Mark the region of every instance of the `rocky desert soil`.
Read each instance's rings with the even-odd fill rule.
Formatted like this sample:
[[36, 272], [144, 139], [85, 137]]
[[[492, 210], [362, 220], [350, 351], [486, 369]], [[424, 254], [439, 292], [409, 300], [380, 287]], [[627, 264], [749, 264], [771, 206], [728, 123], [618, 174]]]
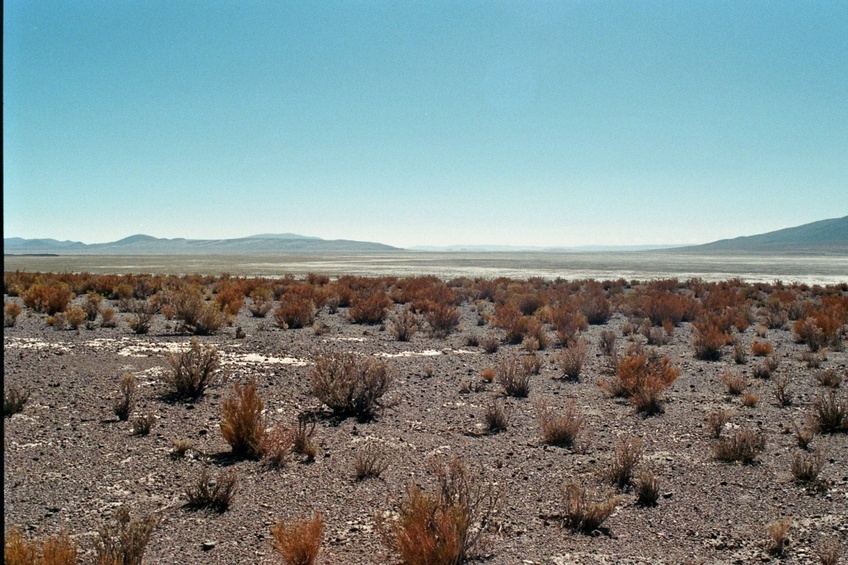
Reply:
[[[66, 531], [80, 547], [83, 563], [94, 563], [98, 530], [119, 506], [127, 505], [135, 517], [155, 513], [160, 518], [145, 552], [146, 563], [283, 563], [270, 546], [272, 524], [322, 513], [326, 523], [319, 562], [341, 564], [394, 563], [400, 559], [382, 543], [374, 516], [393, 512], [411, 484], [435, 488], [429, 461], [458, 456], [501, 496], [501, 504], [471, 558], [475, 562], [495, 564], [640, 563], [818, 563], [818, 551], [828, 543], [848, 548], [848, 433], [817, 434], [806, 451], [798, 446], [793, 424], [806, 427], [815, 402], [828, 392], [814, 377], [829, 368], [844, 377], [835, 398], [848, 399], [848, 352], [830, 347], [817, 368], [804, 361], [807, 345], [797, 343], [790, 324], [757, 336], [757, 322], [736, 336], [749, 355], [746, 364], [736, 364], [729, 344], [715, 362], [694, 357], [692, 322], [676, 326], [667, 344], [651, 347], [640, 333], [624, 334], [631, 320], [620, 312], [581, 333], [589, 352], [578, 379], [564, 379], [555, 357], [561, 348], [549, 326], [550, 346], [535, 353], [541, 364], [526, 398], [504, 396], [498, 382], [486, 382], [480, 375], [504, 361], [531, 355], [521, 344], [508, 344], [485, 317], [495, 311], [490, 300], [463, 302], [459, 327], [443, 339], [429, 334], [425, 322], [409, 342], [396, 341], [385, 325], [351, 324], [347, 308], [319, 309], [314, 328], [280, 329], [272, 317], [254, 318], [246, 308], [216, 334], [198, 338], [219, 350], [223, 368], [204, 396], [192, 403], [169, 400], [163, 378], [170, 370], [169, 353], [186, 349], [192, 337], [158, 313], [148, 334], [138, 336], [128, 327], [129, 313], [116, 313], [117, 326], [58, 330], [45, 324], [45, 316], [25, 307], [15, 325], [4, 329], [4, 384], [31, 392], [22, 412], [4, 418], [4, 529], [16, 527], [33, 539]], [[232, 457], [220, 430], [222, 403], [236, 384], [256, 379], [269, 426], [295, 426], [299, 417], [314, 416], [320, 453], [312, 463], [295, 455], [284, 468], [272, 468], [260, 461]], [[315, 356], [333, 351], [350, 351], [384, 361], [396, 375], [391, 395], [397, 402], [369, 421], [335, 417], [312, 395], [311, 376]], [[634, 470], [650, 470], [658, 477], [660, 494], [656, 507], [638, 506], [633, 486], [618, 489], [623, 501], [600, 528], [584, 534], [562, 526], [563, 487], [573, 480], [600, 494], [615, 489], [604, 476], [622, 438], [639, 438], [644, 452]], [[611, 377], [609, 357], [600, 350], [601, 331], [614, 331], [619, 356], [635, 342], [668, 357], [681, 374], [664, 393], [664, 413], [644, 417], [627, 398], [610, 398], [597, 384]], [[741, 429], [763, 431], [767, 445], [752, 464], [717, 461], [707, 416], [721, 409], [731, 413], [722, 437]], [[204, 467], [214, 475], [230, 470], [238, 474], [237, 490], [229, 509], [221, 513], [186, 508], [186, 492]], [[571, 400], [587, 419], [576, 447], [556, 447], [542, 442], [536, 407], [539, 402], [563, 412]], [[134, 435], [131, 421], [119, 421], [112, 410], [121, 374], [135, 374], [140, 386], [134, 415], [152, 414], [155, 420], [149, 435]], [[379, 478], [354, 479], [356, 454], [372, 443], [384, 449], [389, 465]], [[755, 337], [771, 344], [780, 363], [769, 379], [753, 375], [763, 358], [749, 354]], [[791, 470], [794, 457], [824, 456], [818, 482], [798, 484]], [[748, 408], [725, 388], [720, 376], [727, 371], [744, 377], [760, 401]], [[792, 520], [783, 557], [770, 552], [767, 525], [783, 517]], [[483, 416], [494, 400], [508, 411], [508, 427], [498, 433], [486, 433]], [[786, 407], [776, 400], [775, 387], [785, 380], [793, 399]], [[491, 333], [501, 341], [497, 351], [489, 354], [477, 343]], [[183, 457], [174, 456], [174, 441], [189, 440], [192, 447]]]

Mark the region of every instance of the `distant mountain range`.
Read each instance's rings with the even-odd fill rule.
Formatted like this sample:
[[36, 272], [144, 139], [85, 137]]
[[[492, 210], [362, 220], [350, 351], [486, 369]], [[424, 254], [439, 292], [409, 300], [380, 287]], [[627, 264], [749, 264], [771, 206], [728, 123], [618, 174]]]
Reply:
[[47, 239], [4, 238], [4, 254], [25, 255], [221, 255], [234, 255], [293, 254], [297, 255], [383, 253], [401, 250], [398, 248], [378, 243], [344, 240], [326, 240], [319, 238], [286, 233], [282, 234], [262, 234], [242, 238], [209, 240], [176, 238], [172, 239], [158, 238], [143, 234], [135, 235], [113, 242], [95, 244]]
[[4, 238], [4, 254], [9, 255], [270, 255], [353, 254], [386, 253], [406, 251], [455, 252], [580, 252], [666, 251], [672, 253], [764, 254], [778, 255], [787, 254], [848, 255], [848, 216], [840, 218], [830, 219], [758, 235], [722, 240], [702, 245], [681, 247], [667, 246], [605, 246], [555, 247], [481, 246], [418, 247], [407, 250], [378, 243], [347, 240], [328, 240], [288, 233], [278, 234], [261, 234], [243, 238], [207, 240], [177, 238], [173, 239], [158, 238], [147, 235], [135, 235], [110, 243], [87, 244], [80, 242], [39, 239]]
[[673, 252], [712, 253], [731, 254], [805, 254], [828, 255], [848, 255], [848, 216], [840, 218], [829, 219], [757, 235], [727, 239], [701, 245], [685, 247], [671, 250]]

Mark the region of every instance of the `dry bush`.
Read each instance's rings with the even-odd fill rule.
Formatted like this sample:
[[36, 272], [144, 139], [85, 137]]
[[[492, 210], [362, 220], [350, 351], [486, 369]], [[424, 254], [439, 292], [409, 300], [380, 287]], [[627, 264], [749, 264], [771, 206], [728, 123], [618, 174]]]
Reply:
[[306, 462], [313, 462], [319, 453], [319, 448], [314, 439], [316, 424], [314, 420], [308, 421], [303, 418], [298, 418], [297, 427], [293, 432], [293, 440], [292, 451], [297, 454], [304, 455]]
[[77, 330], [82, 323], [86, 321], [87, 317], [86, 311], [81, 306], [70, 306], [64, 313], [65, 320], [71, 329]]
[[76, 565], [77, 561], [78, 549], [76, 545], [64, 531], [57, 536], [49, 537], [42, 541], [36, 540], [28, 541], [17, 528], [13, 528], [5, 533], [4, 546], [4, 563], [8, 565]]
[[509, 302], [495, 307], [495, 316], [493, 322], [494, 326], [506, 330], [505, 338], [508, 343], [515, 344], [519, 344], [528, 336], [536, 337], [540, 344], [547, 338], [539, 336], [544, 333], [540, 321], [531, 316], [525, 316], [513, 303]]
[[205, 303], [195, 324], [193, 330], [194, 334], [199, 335], [214, 335], [226, 322], [224, 314], [215, 303]]
[[312, 325], [315, 319], [316, 312], [316, 308], [315, 304], [310, 296], [297, 292], [288, 292], [280, 298], [280, 306], [274, 310], [274, 318], [277, 325], [284, 329], [294, 329], [306, 327]]
[[120, 421], [126, 421], [134, 408], [135, 404], [135, 399], [137, 391], [137, 379], [130, 373], [125, 373], [121, 375], [119, 382], [119, 391], [118, 395], [113, 402], [113, 411]]
[[558, 352], [555, 357], [557, 363], [562, 373], [565, 378], [574, 380], [578, 378], [588, 351], [588, 347], [584, 339], [579, 339], [572, 342], [566, 347]]
[[817, 431], [820, 433], [848, 433], [848, 400], [837, 396], [835, 390], [829, 390], [827, 394], [821, 395], [814, 401], [812, 407], [813, 421]]
[[419, 320], [417, 315], [409, 309], [405, 308], [394, 313], [389, 317], [388, 328], [390, 333], [397, 341], [408, 342], [418, 330], [419, 324]]
[[729, 394], [736, 396], [740, 395], [748, 385], [744, 375], [734, 373], [730, 371], [727, 371], [721, 374], [721, 380]]
[[741, 396], [741, 401], [744, 406], [748, 407], [752, 407], [756, 406], [759, 401], [759, 395], [753, 392], [747, 391], [749, 392], [744, 392]]
[[459, 323], [460, 313], [457, 307], [454, 304], [438, 302], [439, 303], [432, 303], [429, 308], [425, 310], [424, 317], [431, 329], [431, 334], [435, 337], [440, 338], [444, 338], [456, 329]]
[[96, 545], [97, 561], [98, 565], [141, 565], [143, 561], [143, 556], [151, 535], [158, 522], [158, 518], [154, 514], [149, 514], [143, 518], [132, 517], [129, 510], [126, 506], [121, 506], [115, 512], [111, 520], [102, 524], [99, 530], [99, 538]]
[[844, 549], [837, 539], [831, 538], [822, 543], [817, 549], [816, 553], [818, 560], [821, 565], [837, 565], [840, 561], [841, 556], [844, 555]]
[[771, 344], [767, 342], [754, 339], [751, 346], [751, 353], [755, 356], [761, 357], [773, 354], [773, 348]]
[[356, 480], [359, 481], [369, 478], [379, 478], [389, 465], [389, 460], [384, 449], [380, 445], [373, 441], [369, 441], [363, 448], [358, 451], [354, 463], [354, 475]]
[[528, 396], [530, 387], [530, 374], [524, 364], [515, 358], [512, 358], [498, 363], [496, 367], [497, 381], [501, 386], [505, 395], [516, 397], [524, 397]]
[[431, 470], [437, 479], [438, 487], [433, 493], [426, 493], [416, 486], [410, 486], [399, 506], [397, 519], [391, 520], [378, 515], [376, 524], [386, 544], [400, 555], [403, 562], [409, 565], [450, 565], [464, 562], [488, 527], [499, 504], [499, 492], [490, 484], [485, 482], [476, 474], [470, 472], [461, 458], [454, 458], [447, 465], [435, 460], [431, 464]]
[[787, 517], [771, 522], [767, 527], [767, 531], [769, 538], [769, 552], [774, 555], [779, 556], [783, 556], [789, 543], [788, 534], [792, 524], [792, 519]]
[[591, 533], [598, 529], [615, 510], [622, 498], [611, 493], [607, 494], [603, 501], [590, 501], [586, 489], [577, 483], [573, 482], [566, 485], [562, 492], [564, 506], [562, 521], [564, 526], [576, 532]]
[[30, 394], [29, 390], [24, 390], [14, 385], [4, 388], [4, 417], [8, 417], [23, 411], [23, 408], [29, 398]]
[[383, 396], [393, 387], [393, 372], [380, 360], [348, 353], [334, 352], [317, 356], [311, 375], [313, 394], [339, 416], [355, 416], [361, 419], [369, 419], [379, 410], [385, 407]]
[[258, 394], [256, 380], [252, 381], [245, 385], [234, 384], [234, 394], [224, 399], [222, 403], [222, 420], [220, 426], [223, 437], [231, 446], [234, 455], [254, 459], [259, 459], [263, 456], [262, 446], [262, 440], [265, 435], [266, 425], [264, 414], [264, 402]]
[[148, 299], [146, 300], [132, 300], [127, 306], [127, 310], [132, 314], [128, 322], [129, 326], [135, 333], [140, 335], [148, 333], [152, 324], [155, 315], [160, 310], [158, 302]]
[[215, 294], [214, 301], [222, 313], [229, 318], [235, 318], [238, 314], [244, 304], [245, 295], [244, 290], [240, 284], [236, 282], [235, 283], [225, 284], [224, 288], [220, 288]]
[[41, 282], [31, 285], [28, 289], [21, 293], [24, 305], [40, 313], [45, 313], [49, 315], [53, 315], [66, 309], [73, 297], [73, 293], [66, 283], [50, 281], [42, 283]]
[[248, 309], [253, 317], [261, 318], [265, 318], [273, 306], [273, 291], [269, 288], [265, 286], [258, 286], [250, 292], [249, 297], [251, 301], [248, 305]]
[[764, 450], [766, 443], [765, 435], [761, 431], [743, 430], [738, 430], [732, 437], [719, 439], [715, 446], [714, 452], [717, 459], [728, 462], [740, 461], [744, 464], [752, 464], [760, 453]]
[[208, 471], [204, 466], [193, 484], [189, 485], [185, 493], [188, 501], [186, 507], [193, 510], [210, 509], [222, 513], [230, 507], [237, 488], [237, 475], [233, 470], [220, 473], [215, 479], [211, 478]]
[[168, 358], [172, 371], [165, 376], [165, 381], [171, 390], [171, 394], [179, 399], [194, 400], [203, 395], [206, 389], [216, 376], [220, 366], [220, 359], [217, 349], [211, 345], [201, 345], [197, 338], [192, 338], [188, 349], [179, 353], [171, 353]]
[[16, 302], [10, 301], [6, 301], [4, 307], [4, 323], [5, 327], [13, 327], [16, 323], [17, 319], [21, 313], [22, 309], [20, 305]]
[[101, 307], [103, 296], [94, 292], [88, 292], [86, 295], [86, 300], [83, 304], [83, 308], [86, 314], [87, 320], [93, 323], [96, 319]]
[[817, 451], [813, 453], [798, 453], [794, 454], [791, 466], [791, 471], [794, 478], [797, 483], [811, 483], [817, 481], [819, 475], [824, 466], [825, 458], [821, 452]]
[[370, 292], [360, 292], [352, 302], [348, 313], [353, 322], [359, 324], [378, 324], [383, 321], [392, 302], [388, 295], [384, 289], [377, 289]]
[[743, 364], [747, 363], [747, 354], [744, 347], [740, 342], [735, 342], [733, 349], [733, 359], [736, 364]]
[[272, 546], [274, 550], [283, 560], [288, 565], [312, 565], [316, 562], [320, 549], [324, 525], [324, 520], [320, 513], [315, 513], [312, 518], [290, 522], [281, 521], [271, 527], [270, 530], [273, 537]]
[[710, 431], [710, 435], [714, 438], [720, 438], [723, 430], [725, 426], [732, 416], [731, 412], [724, 410], [718, 410], [709, 414], [707, 420], [707, 427]]
[[172, 447], [169, 453], [173, 459], [181, 459], [186, 457], [190, 451], [194, 449], [192, 441], [187, 439], [174, 439], [172, 442]]
[[580, 331], [585, 331], [588, 327], [589, 323], [586, 316], [580, 312], [576, 310], [574, 306], [568, 302], [564, 302], [555, 306], [548, 311], [548, 321], [554, 329], [561, 344], [565, 345], [574, 339]]
[[707, 318], [695, 324], [695, 332], [693, 340], [693, 344], [696, 358], [703, 360], [718, 360], [721, 356], [721, 348], [729, 342], [729, 334], [722, 330], [720, 326], [711, 318]]
[[659, 496], [659, 481], [653, 472], [649, 470], [644, 470], [640, 472], [635, 485], [635, 489], [637, 497], [637, 503], [639, 506], [648, 507], [656, 506]]
[[814, 437], [816, 426], [814, 422], [808, 428], [807, 426], [803, 427], [799, 426], [795, 421], [792, 421], [793, 432], [797, 445], [802, 449], [807, 450]]
[[492, 354], [498, 351], [500, 343], [496, 335], [490, 333], [485, 336], [481, 341], [481, 346], [487, 354]]
[[617, 446], [612, 460], [604, 472], [604, 478], [612, 484], [622, 489], [626, 488], [631, 483], [635, 466], [641, 459], [643, 452], [643, 448], [642, 443], [639, 439], [631, 437], [626, 437], [621, 439]]
[[549, 445], [573, 447], [585, 424], [585, 419], [573, 400], [569, 400], [564, 412], [560, 413], [540, 401], [534, 404], [538, 422], [541, 430], [543, 441]]
[[629, 397], [638, 411], [648, 415], [660, 413], [663, 411], [661, 395], [664, 389], [671, 385], [676, 379], [680, 371], [670, 365], [669, 357], [655, 358], [649, 358], [643, 354], [628, 354], [619, 361], [614, 379], [609, 381], [601, 380], [598, 385], [611, 396], [622, 396]]
[[524, 371], [529, 375], [537, 375], [540, 373], [542, 366], [542, 359], [534, 352], [521, 356], [521, 361]]
[[578, 295], [580, 313], [584, 316], [589, 324], [594, 325], [600, 325], [605, 324], [612, 314], [612, 310], [610, 302], [605, 296], [605, 292], [598, 282], [586, 290]]
[[114, 308], [110, 307], [105, 307], [100, 310], [101, 320], [101, 327], [113, 327], [117, 324], [114, 318], [115, 311]]
[[610, 330], [601, 330], [599, 341], [599, 346], [603, 355], [610, 357], [615, 355], [616, 350], [615, 346], [616, 338], [615, 332]]
[[773, 355], [765, 359], [759, 364], [753, 368], [753, 377], [760, 379], [769, 379], [773, 373], [779, 366], [779, 359]]
[[658, 326], [668, 321], [676, 327], [683, 321], [693, 320], [698, 311], [698, 302], [690, 296], [675, 294], [673, 289], [650, 288], [646, 294], [638, 297], [636, 301], [638, 310], [648, 317], [653, 325]]
[[152, 414], [142, 414], [133, 419], [132, 426], [132, 431], [133, 435], [144, 436], [149, 434], [156, 420], [155, 416]]
[[283, 468], [288, 464], [289, 458], [294, 446], [294, 434], [292, 430], [280, 427], [275, 427], [262, 437], [260, 441], [260, 448], [263, 463], [269, 467], [276, 468]]
[[833, 369], [828, 369], [817, 372], [814, 376], [817, 383], [821, 386], [835, 389], [840, 387], [843, 377]]
[[489, 433], [497, 433], [507, 429], [509, 422], [509, 413], [502, 403], [495, 399], [487, 403], [484, 413], [484, 428]]
[[487, 367], [481, 371], [481, 377], [484, 382], [490, 383], [494, 381], [496, 374], [495, 368]]
[[784, 407], [789, 406], [792, 404], [795, 395], [789, 387], [790, 382], [788, 376], [783, 377], [775, 380], [774, 395], [779, 405]]

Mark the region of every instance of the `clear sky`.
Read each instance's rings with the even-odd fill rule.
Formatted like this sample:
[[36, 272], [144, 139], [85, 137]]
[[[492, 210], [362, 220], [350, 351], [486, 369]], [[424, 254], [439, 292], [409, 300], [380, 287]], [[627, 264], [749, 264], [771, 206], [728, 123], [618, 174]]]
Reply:
[[464, 244], [546, 245], [700, 243], [848, 215], [848, 1], [783, 1], [428, 1], [5, 0], [3, 32], [3, 235], [106, 242], [141, 232], [159, 237], [218, 238], [288, 232], [321, 237], [375, 241], [400, 246]]

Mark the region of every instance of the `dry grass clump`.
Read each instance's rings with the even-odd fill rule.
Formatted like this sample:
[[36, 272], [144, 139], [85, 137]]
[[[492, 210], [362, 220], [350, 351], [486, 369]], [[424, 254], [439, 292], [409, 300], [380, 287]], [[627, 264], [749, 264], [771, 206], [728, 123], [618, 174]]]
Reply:
[[577, 532], [590, 533], [598, 529], [615, 510], [618, 505], [623, 499], [609, 492], [602, 501], [591, 501], [585, 488], [574, 481], [565, 486], [562, 492], [564, 510], [561, 517], [563, 526]]
[[779, 405], [784, 407], [789, 406], [792, 404], [794, 397], [794, 393], [789, 387], [790, 382], [788, 376], [783, 377], [775, 380], [774, 395]]
[[844, 398], [839, 398], [834, 390], [829, 390], [827, 394], [821, 395], [815, 400], [812, 407], [813, 421], [818, 432], [823, 433], [844, 433], [848, 432], [848, 401]]
[[16, 302], [10, 301], [6, 301], [4, 307], [4, 327], [13, 327], [16, 323], [17, 319], [20, 315], [22, 311], [21, 306]]
[[767, 356], [773, 354], [773, 348], [771, 344], [765, 341], [761, 341], [757, 339], [754, 339], [751, 346], [751, 352], [754, 356], [761, 357]]
[[609, 357], [614, 355], [616, 351], [615, 345], [616, 341], [616, 335], [614, 331], [610, 330], [602, 330], [600, 334], [599, 343], [600, 350], [605, 356]]
[[20, 294], [25, 306], [30, 308], [37, 312], [52, 315], [64, 311], [74, 296], [68, 285], [62, 282], [54, 281], [50, 280], [45, 282], [38, 282], [33, 284]]
[[389, 465], [389, 460], [383, 447], [374, 441], [369, 441], [363, 448], [358, 451], [354, 463], [354, 477], [358, 481], [370, 478], [379, 478]]
[[712, 437], [717, 439], [720, 438], [725, 426], [732, 416], [732, 413], [726, 410], [719, 410], [710, 413], [707, 418], [707, 427]]
[[355, 416], [361, 419], [368, 419], [374, 416], [376, 411], [385, 407], [383, 396], [391, 389], [393, 382], [393, 372], [380, 360], [348, 353], [335, 352], [317, 356], [311, 376], [313, 394], [336, 414], [342, 416]]
[[280, 427], [274, 427], [261, 438], [260, 445], [263, 463], [269, 467], [276, 468], [283, 468], [288, 464], [290, 455], [293, 449], [294, 443], [294, 434], [291, 429]]
[[168, 361], [172, 368], [171, 372], [165, 376], [165, 382], [171, 389], [171, 394], [176, 398], [188, 400], [195, 400], [204, 394], [205, 390], [216, 376], [220, 366], [220, 361], [217, 349], [211, 345], [201, 345], [197, 338], [192, 338], [188, 349], [179, 353], [169, 354]]
[[222, 472], [215, 478], [210, 477], [208, 470], [204, 466], [193, 484], [189, 485], [185, 493], [188, 501], [186, 507], [193, 510], [210, 509], [223, 514], [230, 506], [237, 489], [237, 476], [235, 471]]
[[12, 385], [4, 388], [4, 417], [8, 417], [23, 411], [24, 406], [28, 400], [30, 395], [30, 391], [22, 389], [16, 385]]
[[548, 312], [548, 320], [555, 331], [558, 339], [561, 344], [566, 345], [575, 339], [578, 333], [587, 329], [589, 324], [587, 317], [582, 313], [576, 310], [575, 306], [566, 301], [551, 308]]
[[433, 493], [426, 493], [416, 486], [410, 486], [400, 503], [396, 519], [377, 516], [377, 526], [386, 544], [400, 555], [402, 561], [409, 565], [450, 565], [464, 562], [486, 530], [499, 504], [500, 495], [492, 485], [483, 482], [480, 477], [470, 472], [461, 458], [453, 458], [448, 464], [432, 461], [431, 468], [439, 486]]
[[120, 421], [126, 421], [134, 408], [136, 400], [135, 398], [137, 391], [137, 381], [134, 375], [130, 373], [125, 373], [121, 375], [119, 382], [119, 391], [118, 395], [113, 402], [113, 411]]
[[516, 397], [527, 397], [530, 389], [530, 373], [525, 365], [516, 358], [512, 358], [498, 363], [496, 367], [497, 381], [501, 386], [505, 395]]
[[744, 391], [748, 384], [744, 376], [730, 371], [726, 371], [721, 374], [721, 380], [729, 394], [736, 396], [740, 395]]
[[495, 334], [489, 333], [481, 340], [480, 344], [484, 351], [488, 354], [492, 354], [498, 351], [500, 344], [499, 340]]
[[779, 367], [779, 359], [774, 356], [769, 356], [761, 363], [754, 367], [753, 372], [753, 377], [761, 379], [769, 379], [777, 368]]
[[644, 470], [640, 472], [635, 485], [635, 489], [637, 497], [637, 503], [639, 506], [648, 507], [656, 506], [659, 496], [659, 481], [653, 472], [649, 470]]
[[308, 327], [314, 323], [316, 312], [316, 307], [314, 301], [310, 296], [297, 292], [288, 292], [280, 298], [280, 304], [274, 311], [274, 318], [276, 323], [280, 328], [287, 329], [294, 329]]
[[506, 430], [509, 424], [509, 412], [499, 400], [495, 399], [487, 403], [484, 412], [484, 428], [489, 433], [497, 433]]
[[263, 454], [263, 439], [265, 435], [266, 425], [264, 414], [264, 402], [258, 394], [256, 380], [252, 381], [245, 385], [234, 384], [234, 394], [224, 399], [222, 403], [222, 420], [220, 426], [223, 437], [231, 446], [234, 455], [258, 460]]
[[153, 300], [147, 300], [133, 300], [128, 303], [126, 308], [132, 315], [128, 322], [129, 327], [138, 335], [148, 334], [155, 315], [161, 310], [158, 302]]
[[744, 347], [740, 342], [735, 342], [733, 349], [733, 358], [735, 363], [741, 365], [747, 363], [747, 353]]
[[584, 339], [579, 339], [571, 342], [568, 346], [561, 350], [556, 355], [556, 361], [561, 371], [565, 378], [574, 380], [578, 378], [583, 364], [587, 355], [588, 347]]
[[744, 406], [748, 407], [752, 407], [756, 406], [759, 401], [759, 395], [750, 391], [746, 391], [741, 396], [741, 401]]
[[65, 320], [71, 329], [77, 330], [82, 323], [86, 321], [87, 317], [86, 311], [81, 306], [71, 306], [64, 313]]
[[298, 520], [290, 522], [281, 521], [274, 525], [270, 529], [273, 539], [271, 543], [274, 550], [283, 560], [288, 565], [313, 565], [316, 561], [319, 554], [324, 525], [324, 519], [320, 513], [315, 513], [311, 519]]
[[582, 430], [586, 420], [577, 407], [574, 401], [570, 399], [564, 412], [559, 412], [539, 401], [535, 405], [536, 414], [544, 442], [550, 445], [569, 447], [574, 445]]
[[791, 466], [791, 471], [794, 478], [797, 483], [811, 483], [817, 481], [819, 475], [824, 466], [825, 459], [824, 456], [819, 450], [813, 453], [798, 453], [794, 454]]
[[142, 565], [144, 552], [154, 529], [158, 523], [158, 519], [155, 515], [151, 514], [139, 519], [131, 516], [129, 509], [125, 506], [121, 506], [115, 512], [111, 520], [102, 524], [100, 529], [96, 549], [98, 565]]
[[365, 291], [361, 292], [353, 299], [348, 313], [353, 322], [359, 324], [378, 324], [382, 322], [392, 304], [393, 303], [384, 289], [377, 289], [369, 292]]
[[662, 391], [673, 383], [679, 374], [679, 370], [671, 366], [668, 357], [659, 358], [655, 357], [650, 358], [643, 354], [636, 353], [627, 355], [620, 360], [617, 366], [615, 376], [611, 381], [601, 380], [598, 385], [611, 396], [620, 396], [629, 397], [638, 411], [648, 415], [661, 413], [663, 409], [661, 397]]
[[133, 435], [141, 436], [145, 436], [149, 434], [156, 420], [155, 416], [152, 414], [142, 414], [133, 419], [132, 424], [132, 431]]
[[8, 565], [76, 565], [77, 561], [78, 549], [76, 545], [65, 532], [43, 540], [27, 540], [17, 528], [13, 528], [5, 533], [4, 548], [4, 563]]
[[293, 432], [293, 440], [292, 451], [297, 454], [305, 456], [306, 462], [311, 462], [315, 460], [320, 450], [314, 439], [316, 424], [314, 420], [309, 421], [304, 418], [299, 418], [296, 429]]
[[739, 461], [745, 464], [752, 464], [764, 449], [766, 445], [766, 439], [764, 434], [759, 431], [745, 430], [738, 430], [734, 435], [728, 438], [721, 438], [715, 445], [714, 452], [716, 458], [722, 461], [731, 462]]
[[430, 303], [428, 308], [424, 312], [424, 317], [431, 329], [431, 334], [435, 337], [440, 338], [444, 338], [456, 329], [459, 323], [460, 315], [459, 309], [453, 304], [444, 302]]
[[844, 555], [844, 549], [837, 539], [831, 538], [822, 543], [817, 549], [816, 553], [818, 560], [821, 565], [837, 565], [840, 561], [841, 556]]
[[767, 533], [769, 537], [769, 544], [768, 549], [771, 554], [777, 556], [783, 556], [789, 543], [789, 539], [788, 534], [792, 524], [792, 519], [787, 517], [773, 521], [767, 527]]
[[703, 360], [718, 360], [721, 356], [721, 348], [729, 342], [729, 335], [710, 317], [708, 317], [694, 324], [695, 331], [693, 342], [696, 358]]
[[643, 448], [642, 443], [639, 439], [631, 437], [624, 437], [620, 441], [616, 448], [613, 458], [609, 465], [603, 473], [605, 479], [619, 488], [623, 489], [630, 485], [633, 476], [633, 472], [636, 465], [641, 459], [643, 452]]
[[818, 371], [814, 376], [817, 383], [821, 386], [835, 389], [840, 387], [843, 377], [835, 369], [828, 369], [826, 370]]
[[409, 309], [405, 308], [390, 316], [388, 324], [389, 331], [396, 341], [407, 342], [417, 333], [419, 326], [419, 320], [417, 315]]

